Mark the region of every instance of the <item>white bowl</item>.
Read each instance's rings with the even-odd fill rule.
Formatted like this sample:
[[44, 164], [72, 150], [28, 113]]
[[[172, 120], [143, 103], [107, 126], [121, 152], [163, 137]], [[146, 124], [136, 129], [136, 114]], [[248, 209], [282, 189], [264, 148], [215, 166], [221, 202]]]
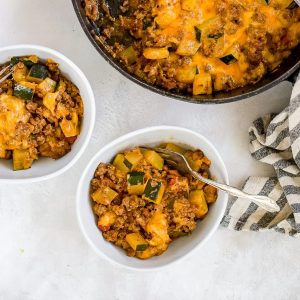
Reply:
[[84, 115], [80, 134], [76, 141], [72, 146], [71, 151], [63, 157], [57, 160], [54, 160], [50, 158], [41, 158], [34, 162], [31, 168], [23, 171], [12, 171], [12, 161], [0, 160], [1, 167], [0, 178], [0, 183], [5, 182], [33, 182], [48, 179], [58, 175], [62, 173], [75, 164], [84, 151], [90, 139], [94, 127], [95, 117], [95, 101], [93, 92], [87, 79], [81, 70], [70, 60], [59, 52], [45, 47], [33, 45], [16, 45], [7, 47], [0, 48], [0, 65], [10, 60], [11, 57], [16, 56], [23, 56], [32, 54], [36, 54], [39, 58], [44, 59], [50, 58], [59, 63], [59, 67], [65, 77], [71, 80], [79, 89], [83, 100], [84, 108]]
[[212, 162], [210, 170], [213, 176], [219, 181], [224, 183], [228, 183], [228, 176], [225, 164], [215, 148], [206, 138], [195, 132], [184, 128], [167, 126], [159, 126], [142, 129], [125, 135], [115, 140], [104, 147], [94, 156], [84, 171], [78, 186], [77, 195], [77, 214], [82, 232], [89, 243], [98, 254], [114, 263], [133, 269], [138, 269], [143, 270], [160, 268], [180, 260], [195, 250], [207, 240], [216, 230], [224, 214], [228, 198], [227, 194], [219, 192], [217, 202], [211, 206], [208, 214], [191, 235], [180, 238], [171, 243], [168, 249], [162, 255], [151, 258], [147, 260], [140, 260], [136, 258], [128, 257], [123, 250], [106, 241], [97, 227], [94, 214], [91, 207], [91, 203], [89, 195], [90, 182], [99, 163], [102, 162], [110, 162], [117, 153], [127, 148], [144, 145], [156, 145], [162, 142], [172, 142], [187, 145], [192, 149], [202, 149]]

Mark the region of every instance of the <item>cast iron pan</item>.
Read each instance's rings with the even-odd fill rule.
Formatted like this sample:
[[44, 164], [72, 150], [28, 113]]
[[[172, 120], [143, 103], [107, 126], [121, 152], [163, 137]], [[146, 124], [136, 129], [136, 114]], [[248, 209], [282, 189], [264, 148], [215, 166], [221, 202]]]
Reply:
[[145, 88], [164, 96], [191, 103], [202, 104], [218, 104], [227, 103], [249, 98], [265, 91], [278, 84], [282, 81], [292, 76], [300, 68], [300, 44], [295, 48], [290, 56], [274, 71], [268, 74], [261, 80], [254, 85], [250, 85], [227, 92], [219, 92], [212, 95], [194, 96], [181, 93], [176, 93], [167, 91], [162, 88], [151, 85], [143, 81], [137, 77], [127, 72], [126, 68], [117, 60], [112, 57], [105, 48], [105, 46], [96, 42], [95, 37], [95, 28], [88, 18], [85, 16], [85, 12], [82, 4], [82, 0], [72, 0], [75, 11], [82, 27], [91, 42], [97, 50], [104, 58], [105, 60], [126, 77]]

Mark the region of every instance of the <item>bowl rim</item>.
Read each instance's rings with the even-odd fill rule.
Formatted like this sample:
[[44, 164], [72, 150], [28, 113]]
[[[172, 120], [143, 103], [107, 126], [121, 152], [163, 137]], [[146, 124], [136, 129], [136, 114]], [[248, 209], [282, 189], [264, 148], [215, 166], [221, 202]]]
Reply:
[[59, 51], [44, 46], [32, 44], [15, 44], [10, 46], [0, 47], [0, 53], [5, 51], [18, 50], [18, 49], [23, 50], [33, 51], [37, 50], [49, 54], [49, 56], [53, 55], [58, 57], [71, 67], [75, 72], [77, 72], [84, 85], [86, 86], [87, 92], [90, 99], [91, 113], [89, 120], [90, 124], [87, 131], [86, 136], [81, 147], [70, 161], [63, 167], [55, 171], [45, 175], [30, 178], [20, 179], [0, 179], [0, 183], [29, 183], [38, 182], [50, 179], [56, 177], [60, 175], [69, 169], [74, 166], [85, 150], [91, 138], [92, 133], [94, 129], [96, 114], [95, 97], [93, 91], [89, 82], [86, 76], [80, 68], [71, 60]]
[[220, 211], [219, 216], [211, 228], [209, 233], [192, 249], [174, 260], [164, 264], [152, 267], [136, 267], [123, 264], [117, 261], [105, 254], [92, 242], [87, 233], [83, 224], [80, 206], [80, 202], [83, 201], [81, 197], [82, 189], [85, 183], [87, 175], [93, 164], [98, 161], [100, 156], [107, 151], [122, 142], [137, 135], [143, 134], [155, 131], [166, 130], [177, 130], [179, 131], [193, 134], [197, 136], [206, 144], [213, 149], [220, 162], [219, 167], [220, 165], [221, 172], [224, 178], [224, 183], [229, 184], [229, 178], [227, 169], [225, 163], [216, 148], [207, 138], [193, 130], [182, 127], [176, 126], [160, 125], [162, 126], [151, 126], [129, 132], [109, 142], [102, 147], [93, 155], [83, 171], [77, 187], [76, 196], [76, 213], [79, 226], [84, 237], [88, 243], [95, 252], [97, 254], [114, 265], [130, 270], [145, 272], [162, 269], [178, 263], [189, 256], [202, 246], [215, 232], [219, 226], [226, 209], [229, 197], [227, 193], [224, 194], [224, 199]]

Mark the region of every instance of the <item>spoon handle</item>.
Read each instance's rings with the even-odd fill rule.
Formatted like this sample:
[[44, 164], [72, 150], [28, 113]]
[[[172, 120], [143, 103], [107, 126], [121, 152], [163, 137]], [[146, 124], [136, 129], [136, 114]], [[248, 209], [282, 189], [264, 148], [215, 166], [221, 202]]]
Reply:
[[192, 173], [193, 177], [220, 190], [224, 191], [234, 196], [251, 200], [252, 201], [260, 207], [270, 212], [277, 212], [281, 209], [280, 208], [274, 200], [266, 196], [256, 195], [247, 193], [240, 190], [234, 187], [224, 184], [213, 181], [202, 176], [198, 173], [194, 171]]

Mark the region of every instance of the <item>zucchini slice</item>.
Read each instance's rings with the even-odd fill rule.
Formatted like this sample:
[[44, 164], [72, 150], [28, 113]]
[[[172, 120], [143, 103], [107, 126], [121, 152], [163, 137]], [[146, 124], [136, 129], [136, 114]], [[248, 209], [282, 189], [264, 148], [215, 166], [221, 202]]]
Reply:
[[145, 187], [145, 173], [143, 172], [130, 172], [127, 176], [127, 190], [129, 194], [134, 195], [142, 195], [144, 191]]
[[99, 204], [108, 205], [112, 202], [111, 201], [115, 199], [118, 195], [118, 193], [112, 189], [108, 187], [104, 186], [102, 186], [94, 192], [93, 192], [91, 196], [93, 200]]
[[16, 149], [14, 150], [13, 151], [13, 169], [14, 171], [28, 169], [31, 167], [34, 159], [30, 156], [30, 154], [29, 150], [22, 150]]
[[38, 64], [34, 64], [31, 68], [27, 77], [28, 80], [34, 82], [39, 83], [43, 81], [48, 75], [48, 70], [46, 66]]
[[206, 203], [205, 196], [203, 190], [193, 190], [195, 191], [191, 191], [189, 195], [189, 201], [197, 207], [196, 213], [196, 217], [201, 218], [202, 218], [207, 214], [208, 210], [207, 201]]
[[146, 184], [145, 191], [144, 189], [143, 197], [144, 199], [154, 203], [158, 204], [161, 202], [165, 189], [165, 185], [161, 182], [151, 179], [149, 179]]
[[206, 73], [202, 73], [196, 75], [193, 82], [193, 95], [208, 94], [212, 94], [212, 79], [210, 74]]
[[137, 55], [133, 47], [131, 46], [127, 48], [123, 51], [122, 51], [121, 55], [122, 59], [130, 65], [135, 63], [137, 60]]
[[195, 66], [186, 66], [186, 67], [178, 69], [176, 73], [176, 79], [180, 82], [187, 83], [191, 83], [193, 82], [197, 71], [197, 67]]
[[138, 165], [138, 164], [143, 158], [143, 156], [139, 149], [135, 149], [125, 153], [124, 160], [124, 164], [131, 170]]
[[24, 100], [32, 100], [34, 95], [35, 90], [33, 87], [29, 87], [27, 83], [25, 86], [25, 82], [20, 82], [20, 83], [15, 85], [14, 88], [13, 95], [16, 97], [20, 98]]
[[52, 80], [51, 78], [47, 77], [37, 86], [38, 89], [44, 97], [47, 93], [53, 93], [55, 91], [56, 85], [56, 81]]
[[220, 58], [221, 61], [228, 65], [235, 63], [237, 60], [237, 58], [232, 55], [234, 54], [229, 54], [225, 56]]
[[186, 150], [179, 146], [175, 144], [171, 143], [167, 143], [165, 147], [166, 149], [177, 153], [183, 154], [187, 151]]
[[129, 233], [131, 234], [127, 234], [125, 240], [126, 238], [126, 240], [133, 250], [138, 251], [143, 251], [147, 249], [149, 245], [146, 241], [142, 236], [140, 233]]
[[196, 26], [194, 26], [195, 33], [195, 37], [198, 42], [201, 42], [201, 37], [202, 33], [200, 29]]
[[221, 33], [218, 33], [214, 34], [208, 34], [208, 38], [214, 39], [217, 40], [223, 36], [225, 34]]
[[117, 154], [113, 161], [113, 165], [118, 169], [122, 171], [127, 173], [128, 171], [129, 173], [130, 169], [128, 166], [129, 162], [127, 161], [128, 162], [127, 165], [124, 163], [125, 158], [123, 154]]
[[146, 150], [143, 155], [144, 155], [145, 160], [149, 163], [155, 168], [159, 170], [161, 170], [163, 169], [164, 161], [162, 157], [156, 152], [152, 150]]
[[129, 185], [136, 185], [143, 184], [144, 182], [145, 173], [143, 172], [130, 172], [127, 176], [127, 181]]
[[60, 79], [58, 84], [57, 87], [57, 91], [62, 93], [65, 92], [66, 88], [66, 82], [62, 79]]

